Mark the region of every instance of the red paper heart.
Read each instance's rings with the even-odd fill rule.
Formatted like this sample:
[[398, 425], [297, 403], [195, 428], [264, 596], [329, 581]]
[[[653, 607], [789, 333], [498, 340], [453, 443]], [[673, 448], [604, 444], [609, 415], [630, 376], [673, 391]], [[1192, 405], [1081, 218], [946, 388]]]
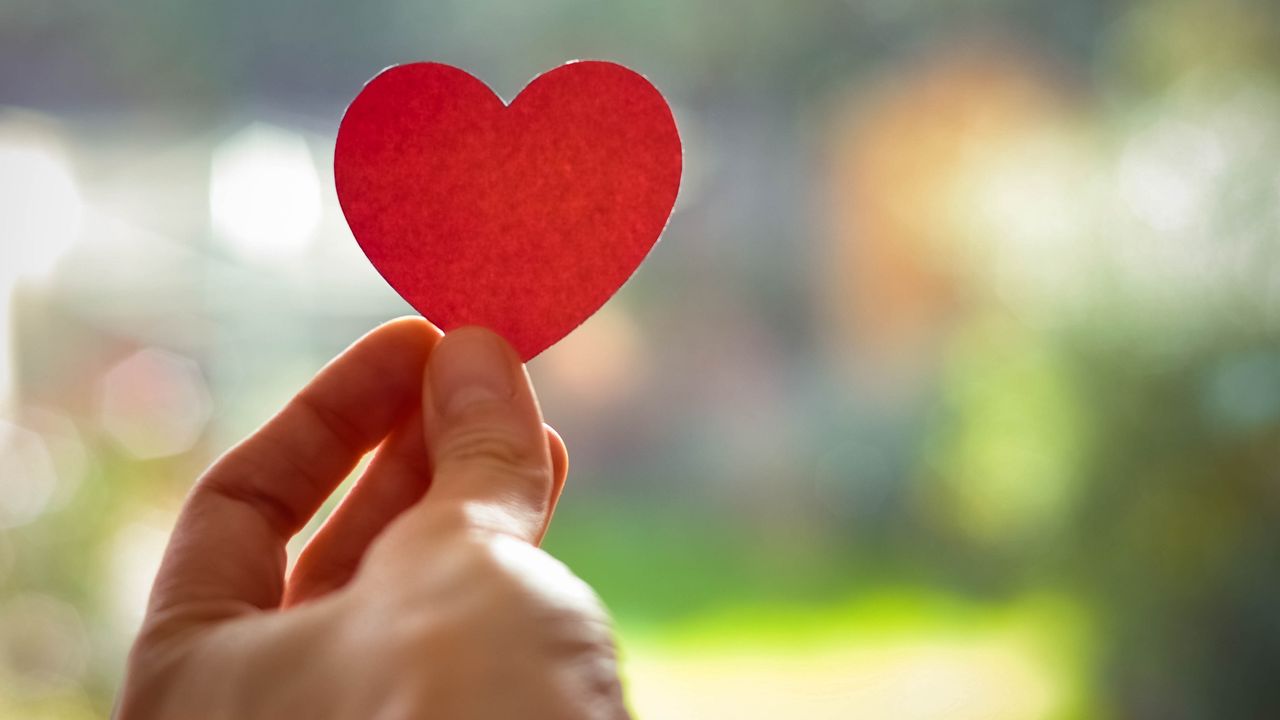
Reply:
[[462, 70], [435, 62], [395, 66], [374, 77], [351, 103], [340, 125], [335, 148], [335, 181], [340, 204], [358, 243], [380, 273], [412, 306], [445, 331], [468, 324], [484, 325], [503, 335], [527, 361], [591, 316], [630, 276], [656, 242], [676, 199], [682, 167], [681, 144], [672, 114], [662, 95], [641, 75], [616, 64], [588, 60], [560, 66], [535, 78], [508, 107], [483, 83]]

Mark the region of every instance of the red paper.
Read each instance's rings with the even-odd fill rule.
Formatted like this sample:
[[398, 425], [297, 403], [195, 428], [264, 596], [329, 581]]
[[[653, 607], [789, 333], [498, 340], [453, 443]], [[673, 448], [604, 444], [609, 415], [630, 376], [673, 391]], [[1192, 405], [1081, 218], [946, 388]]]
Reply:
[[372, 79], [352, 102], [340, 124], [335, 151], [335, 180], [340, 203], [358, 244], [386, 280], [417, 310], [445, 331], [470, 323], [489, 327], [510, 341], [524, 360], [530, 359], [574, 329], [608, 300], [634, 271], [659, 237], [676, 199], [682, 167], [681, 144], [672, 114], [662, 95], [641, 75], [611, 62], [583, 61], [560, 66], [535, 78], [508, 107], [480, 81], [460, 69], [437, 63], [417, 63], [389, 68]]

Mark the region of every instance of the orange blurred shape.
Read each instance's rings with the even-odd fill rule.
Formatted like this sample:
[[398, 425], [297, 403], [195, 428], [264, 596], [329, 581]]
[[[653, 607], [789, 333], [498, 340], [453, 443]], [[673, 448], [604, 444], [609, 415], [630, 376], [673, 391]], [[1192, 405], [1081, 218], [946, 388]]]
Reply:
[[823, 297], [835, 353], [843, 365], [864, 369], [877, 380], [909, 382], [966, 304], [963, 249], [954, 209], [950, 206], [974, 156], [1059, 115], [1064, 102], [1060, 83], [1027, 51], [972, 40], [933, 53], [919, 61], [893, 70], [871, 93], [861, 93], [837, 111], [831, 141], [827, 209], [831, 243], [822, 272], [826, 274]]

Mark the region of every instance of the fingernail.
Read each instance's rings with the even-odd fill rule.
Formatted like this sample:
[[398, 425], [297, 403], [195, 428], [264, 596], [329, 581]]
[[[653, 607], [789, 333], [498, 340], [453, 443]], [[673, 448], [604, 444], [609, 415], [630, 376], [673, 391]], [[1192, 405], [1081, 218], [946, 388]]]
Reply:
[[476, 328], [467, 328], [448, 334], [432, 352], [429, 372], [433, 401], [438, 412], [444, 415], [457, 414], [481, 403], [511, 400], [514, 393], [512, 360], [501, 339], [489, 331]]

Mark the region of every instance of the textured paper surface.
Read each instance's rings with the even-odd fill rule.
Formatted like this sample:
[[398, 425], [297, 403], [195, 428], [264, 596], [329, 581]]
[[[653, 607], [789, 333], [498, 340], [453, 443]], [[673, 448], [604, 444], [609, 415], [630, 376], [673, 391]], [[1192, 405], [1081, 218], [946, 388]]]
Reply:
[[503, 335], [527, 361], [574, 329], [609, 299], [640, 264], [661, 233], [677, 196], [682, 166], [681, 144], [672, 114], [662, 95], [641, 75], [611, 62], [583, 61], [560, 66], [537, 77], [507, 106], [483, 83], [460, 69], [434, 62], [391, 67], [372, 79], [352, 102], [340, 124], [335, 151], [335, 177], [339, 201], [357, 242], [380, 273], [414, 308], [445, 331], [464, 325], [484, 325]]

